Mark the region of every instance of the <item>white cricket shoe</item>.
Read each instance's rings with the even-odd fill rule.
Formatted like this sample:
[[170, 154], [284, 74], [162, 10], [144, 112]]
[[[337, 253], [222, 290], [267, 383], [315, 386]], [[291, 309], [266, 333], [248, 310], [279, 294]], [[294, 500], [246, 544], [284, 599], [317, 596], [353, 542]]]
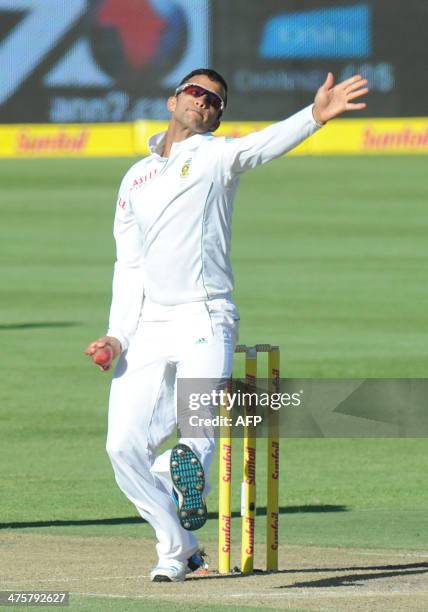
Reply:
[[172, 560], [169, 562], [164, 562], [160, 563], [153, 568], [150, 573], [151, 582], [179, 582], [184, 581], [187, 573], [189, 573], [189, 569], [188, 565], [177, 560]]
[[151, 570], [150, 575], [152, 581], [157, 582], [177, 582], [184, 581], [187, 574], [194, 572], [200, 569], [208, 569], [207, 556], [203, 549], [198, 549], [185, 563], [175, 560], [160, 563]]

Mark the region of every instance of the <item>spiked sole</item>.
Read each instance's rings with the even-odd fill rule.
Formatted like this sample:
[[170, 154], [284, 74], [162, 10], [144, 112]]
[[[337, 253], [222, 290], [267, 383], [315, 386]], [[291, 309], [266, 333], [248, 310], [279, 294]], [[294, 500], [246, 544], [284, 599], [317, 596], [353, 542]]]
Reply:
[[205, 523], [207, 519], [207, 510], [203, 495], [205, 484], [205, 477], [203, 468], [196, 454], [186, 445], [182, 444], [178, 444], [172, 449], [170, 463], [170, 469], [173, 486], [178, 498], [178, 508], [177, 510], [180, 522], [184, 529], [193, 531], [202, 527]]

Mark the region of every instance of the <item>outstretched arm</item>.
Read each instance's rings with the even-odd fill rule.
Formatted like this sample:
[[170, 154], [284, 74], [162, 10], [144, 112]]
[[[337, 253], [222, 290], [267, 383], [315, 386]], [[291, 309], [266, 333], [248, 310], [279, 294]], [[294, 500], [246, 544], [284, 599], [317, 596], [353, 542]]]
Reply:
[[315, 97], [313, 109], [313, 114], [315, 119], [318, 123], [323, 124], [347, 111], [360, 110], [366, 108], [367, 104], [362, 102], [356, 103], [352, 101], [368, 93], [367, 85], [368, 81], [360, 75], [356, 75], [334, 86], [334, 75], [329, 71], [325, 82], [318, 90]]
[[326, 81], [318, 90], [313, 104], [282, 121], [274, 124], [260, 131], [252, 133], [244, 137], [226, 141], [222, 151], [220, 168], [222, 180], [229, 184], [239, 174], [278, 157], [297, 146], [328, 121], [347, 111], [360, 110], [366, 107], [366, 103], [357, 103], [353, 101], [368, 93], [367, 80], [358, 74], [334, 86], [334, 79], [332, 73], [328, 73]]

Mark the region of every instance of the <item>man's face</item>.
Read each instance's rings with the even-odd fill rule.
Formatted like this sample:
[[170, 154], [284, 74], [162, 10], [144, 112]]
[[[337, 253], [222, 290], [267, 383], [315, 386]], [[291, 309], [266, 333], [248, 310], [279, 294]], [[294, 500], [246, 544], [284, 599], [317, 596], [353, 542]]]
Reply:
[[[210, 104], [206, 96], [195, 97], [183, 91], [176, 96], [170, 98], [168, 106], [172, 114], [173, 119], [183, 126], [189, 128], [192, 132], [199, 133], [204, 133], [210, 131], [217, 126], [219, 111]], [[224, 99], [225, 95], [224, 89], [220, 83], [210, 80], [208, 76], [204, 75], [195, 75], [190, 80], [191, 82], [202, 86], [218, 94]]]

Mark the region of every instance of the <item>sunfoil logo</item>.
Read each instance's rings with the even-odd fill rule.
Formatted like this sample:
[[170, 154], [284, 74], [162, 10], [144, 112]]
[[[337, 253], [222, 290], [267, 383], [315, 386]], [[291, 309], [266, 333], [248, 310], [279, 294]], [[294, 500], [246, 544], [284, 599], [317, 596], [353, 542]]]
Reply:
[[303, 12], [284, 14], [269, 19], [264, 28], [259, 51], [261, 57], [267, 59], [356, 58], [367, 58], [371, 52], [371, 10], [368, 4], [359, 4], [349, 7], [339, 7]]

